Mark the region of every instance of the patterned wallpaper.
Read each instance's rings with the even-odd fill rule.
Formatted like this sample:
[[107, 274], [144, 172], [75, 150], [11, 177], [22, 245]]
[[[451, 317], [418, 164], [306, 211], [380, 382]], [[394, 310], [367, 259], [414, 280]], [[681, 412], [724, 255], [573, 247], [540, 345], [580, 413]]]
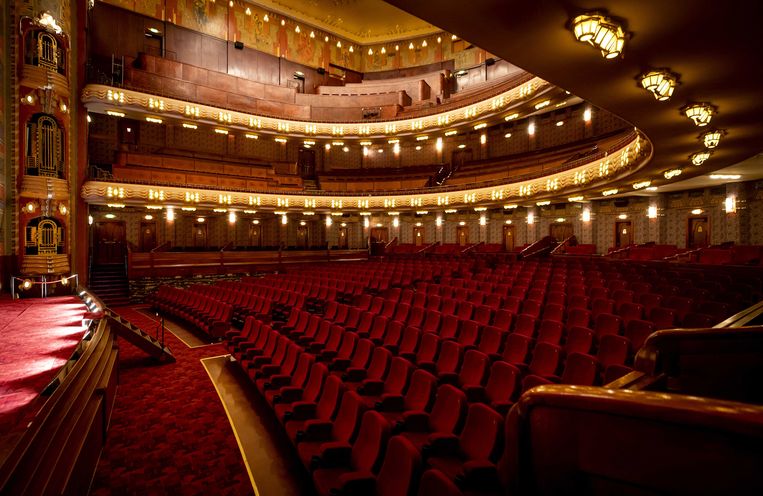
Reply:
[[[359, 72], [380, 71], [419, 66], [454, 59], [457, 67], [470, 67], [482, 63], [489, 55], [482, 49], [466, 49], [467, 43], [451, 41], [450, 35], [441, 34], [441, 41], [437, 42], [438, 35], [416, 38], [395, 44], [372, 44], [361, 47], [348, 41], [265, 10], [255, 4], [236, 1], [231, 9], [224, 0], [216, 2], [197, 0], [98, 0], [218, 38], [230, 41], [241, 41], [246, 45], [260, 51], [310, 66], [328, 68], [330, 63]], [[408, 43], [413, 43], [413, 49], [408, 48]], [[309, 37], [312, 30], [316, 37]]]

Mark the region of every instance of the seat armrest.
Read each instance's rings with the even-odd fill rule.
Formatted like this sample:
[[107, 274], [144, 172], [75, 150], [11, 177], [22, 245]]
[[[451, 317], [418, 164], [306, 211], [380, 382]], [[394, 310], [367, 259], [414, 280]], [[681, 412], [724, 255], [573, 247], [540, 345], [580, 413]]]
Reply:
[[425, 448], [427, 456], [432, 457], [454, 457], [459, 454], [460, 450], [459, 438], [455, 434], [433, 433], [428, 439]]
[[292, 387], [284, 387], [280, 389], [278, 393], [274, 399], [274, 403], [292, 403], [301, 399], [303, 390], [304, 389], [296, 387], [290, 386]]
[[365, 379], [367, 373], [367, 369], [357, 368], [348, 368], [343, 376], [343, 380], [347, 382], [359, 382]]
[[401, 420], [404, 431], [425, 432], [429, 429], [429, 413], [422, 411], [410, 411], [404, 413]]
[[383, 381], [379, 380], [365, 379], [362, 383], [357, 392], [362, 395], [367, 396], [379, 396], [383, 391], [384, 385]]
[[384, 394], [376, 405], [376, 410], [384, 412], [398, 412], [404, 410], [404, 399], [403, 395], [388, 394]]
[[319, 420], [309, 420], [305, 422], [304, 429], [301, 431], [302, 435], [298, 436], [299, 441], [316, 442], [328, 442], [331, 438], [333, 424], [329, 421]]
[[329, 442], [321, 445], [320, 452], [317, 456], [320, 460], [320, 468], [327, 468], [347, 466], [350, 464], [350, 458], [352, 450], [352, 446], [348, 443], [344, 442]]
[[313, 402], [297, 401], [291, 404], [291, 410], [288, 416], [288, 420], [295, 420], [300, 421], [312, 419], [315, 417], [317, 409], [317, 404]]
[[340, 495], [345, 496], [365, 496], [375, 494], [376, 482], [376, 478], [372, 472], [364, 470], [342, 474], [339, 478]]
[[266, 389], [278, 389], [283, 388], [289, 385], [291, 380], [291, 375], [279, 374], [281, 375], [274, 375], [270, 377], [268, 381], [269, 385]]

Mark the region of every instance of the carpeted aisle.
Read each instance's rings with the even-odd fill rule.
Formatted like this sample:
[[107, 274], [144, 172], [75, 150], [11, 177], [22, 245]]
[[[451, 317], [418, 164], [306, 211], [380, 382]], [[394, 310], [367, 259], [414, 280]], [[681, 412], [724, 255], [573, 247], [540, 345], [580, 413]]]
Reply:
[[85, 331], [81, 320], [87, 309], [80, 299], [74, 296], [13, 300], [9, 297], [0, 299], [0, 397], [0, 436], [24, 429], [44, 401], [39, 395], [71, 356]]
[[[96, 495], [247, 495], [254, 492], [228, 419], [215, 389], [200, 360], [225, 354], [226, 350], [221, 344], [192, 348], [187, 347], [171, 333], [166, 332], [166, 341], [178, 361], [173, 364], [155, 365], [138, 350], [120, 339], [120, 382], [106, 445], [97, 470], [91, 494]], [[157, 325], [150, 317], [132, 307], [115, 309], [118, 313], [143, 329], [153, 332]]]

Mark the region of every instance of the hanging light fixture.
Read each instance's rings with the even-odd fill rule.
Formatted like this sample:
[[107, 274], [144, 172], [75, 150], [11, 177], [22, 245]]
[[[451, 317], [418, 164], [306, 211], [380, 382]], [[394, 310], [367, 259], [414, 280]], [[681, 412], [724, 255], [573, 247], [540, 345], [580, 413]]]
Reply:
[[656, 69], [645, 73], [640, 76], [642, 87], [653, 94], [658, 101], [667, 101], [673, 94], [677, 81], [677, 76], [666, 69]]
[[664, 172], [663, 176], [667, 179], [671, 179], [678, 176], [682, 173], [682, 169], [672, 169], [674, 170], [669, 170]]
[[588, 43], [600, 50], [604, 58], [611, 59], [620, 56], [623, 50], [626, 36], [621, 25], [617, 22], [610, 18], [597, 13], [587, 13], [578, 16], [573, 19], [571, 24], [573, 33], [576, 39], [581, 42]]
[[716, 130], [712, 130], [704, 133], [701, 137], [706, 148], [710, 149], [714, 149], [718, 146], [721, 139], [726, 133], [726, 131], [721, 129]]
[[694, 122], [696, 126], [702, 127], [707, 125], [717, 110], [709, 103], [701, 102], [703, 103], [692, 103], [686, 106], [681, 109], [684, 114]]
[[710, 156], [712, 152], [706, 151], [702, 152], [698, 152], [694, 153], [690, 156], [691, 161], [694, 165], [698, 166], [704, 163]]

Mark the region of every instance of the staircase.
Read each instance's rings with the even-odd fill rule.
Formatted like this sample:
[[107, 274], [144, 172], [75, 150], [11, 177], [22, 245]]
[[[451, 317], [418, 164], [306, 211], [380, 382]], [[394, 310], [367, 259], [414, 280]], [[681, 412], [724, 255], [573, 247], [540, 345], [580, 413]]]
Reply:
[[175, 362], [175, 359], [170, 349], [157, 339], [111, 311], [107, 309], [106, 314], [110, 324], [116, 329], [118, 335], [159, 361]]
[[304, 191], [318, 191], [319, 189], [318, 183], [315, 179], [311, 179], [303, 178], [303, 187]]
[[123, 264], [110, 264], [106, 265], [93, 265], [88, 286], [91, 291], [93, 291], [108, 307], [124, 306], [130, 304], [128, 279]]

